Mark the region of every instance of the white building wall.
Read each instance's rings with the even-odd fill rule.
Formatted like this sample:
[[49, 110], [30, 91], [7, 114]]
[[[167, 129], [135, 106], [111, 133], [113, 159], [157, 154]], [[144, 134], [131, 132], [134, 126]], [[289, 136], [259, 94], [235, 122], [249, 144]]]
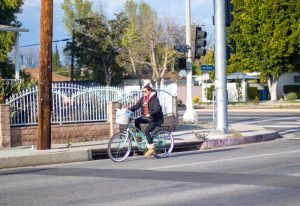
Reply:
[[[237, 94], [236, 83], [227, 83], [228, 99], [229, 102], [237, 102]], [[242, 91], [242, 98], [241, 102], [246, 102], [247, 100], [247, 83], [243, 81], [242, 84], [241, 93]], [[212, 84], [207, 84], [203, 83], [202, 90], [202, 100], [203, 102], [207, 102], [210, 100], [207, 100], [205, 92], [205, 88], [209, 88]]]

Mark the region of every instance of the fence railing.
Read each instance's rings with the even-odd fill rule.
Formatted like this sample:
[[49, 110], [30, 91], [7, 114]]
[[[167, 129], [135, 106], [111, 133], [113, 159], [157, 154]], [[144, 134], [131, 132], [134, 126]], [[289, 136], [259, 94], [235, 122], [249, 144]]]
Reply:
[[[122, 88], [101, 86], [91, 87], [86, 87], [70, 83], [52, 83], [52, 103], [51, 122], [55, 124], [102, 121], [108, 121], [108, 101], [119, 101], [128, 106], [134, 105], [142, 95], [142, 91], [132, 91], [126, 94]], [[11, 97], [6, 103], [10, 104], [11, 116], [11, 126], [32, 125], [37, 124], [38, 118], [38, 86], [25, 90]], [[162, 106], [163, 114], [171, 114], [173, 110], [172, 95], [162, 90], [157, 92]], [[139, 115], [138, 111], [135, 115]]]

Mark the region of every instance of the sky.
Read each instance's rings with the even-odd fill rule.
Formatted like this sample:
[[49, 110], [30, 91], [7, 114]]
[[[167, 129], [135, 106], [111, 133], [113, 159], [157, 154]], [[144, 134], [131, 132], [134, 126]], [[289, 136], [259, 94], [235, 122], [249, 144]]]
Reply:
[[[39, 43], [40, 20], [41, 4], [41, 0], [25, 0], [22, 8], [22, 12], [16, 16], [21, 23], [23, 28], [29, 29], [29, 32], [21, 33], [20, 42], [20, 47]], [[207, 39], [210, 44], [214, 28], [212, 27], [213, 5], [213, 0], [190, 0], [191, 10], [191, 21], [199, 25], [205, 25], [205, 29], [208, 33]], [[166, 16], [174, 18], [178, 23], [184, 25], [185, 21], [185, 0], [144, 0], [153, 10], [157, 12], [158, 16], [162, 18]], [[63, 11], [61, 8], [61, 4], [64, 0], [53, 0], [54, 5], [53, 12], [53, 40], [58, 40], [67, 38], [71, 38], [64, 26], [62, 21]], [[94, 10], [99, 10], [100, 4], [105, 14], [109, 19], [114, 18], [114, 14], [122, 11], [126, 0], [94, 0], [93, 7]], [[58, 47], [62, 56], [62, 48], [65, 46], [66, 42], [60, 42], [53, 45]], [[24, 47], [23, 51], [29, 48], [36, 50], [38, 50], [40, 46], [31, 46], [29, 47]], [[136, 0], [136, 2], [140, 2], [140, 0]]]

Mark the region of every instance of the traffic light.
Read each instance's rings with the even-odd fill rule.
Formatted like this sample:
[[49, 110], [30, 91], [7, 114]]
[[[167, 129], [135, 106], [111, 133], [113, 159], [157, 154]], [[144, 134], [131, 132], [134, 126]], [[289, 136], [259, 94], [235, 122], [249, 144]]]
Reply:
[[205, 56], [206, 52], [205, 45], [206, 47], [206, 42], [207, 32], [204, 31], [203, 32], [201, 27], [196, 27], [195, 42], [195, 59], [200, 59], [201, 56]]
[[186, 58], [176, 58], [176, 68], [182, 69], [186, 69]]
[[233, 14], [232, 16], [233, 7], [233, 3], [232, 5], [231, 0], [225, 0], [225, 7], [226, 21], [226, 25], [228, 28], [231, 24], [231, 23], [234, 19]]

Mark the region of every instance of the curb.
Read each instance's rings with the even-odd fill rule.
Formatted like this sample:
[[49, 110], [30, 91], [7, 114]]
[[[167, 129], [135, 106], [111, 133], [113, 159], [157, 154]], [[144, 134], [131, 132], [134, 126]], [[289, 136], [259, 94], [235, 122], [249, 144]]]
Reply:
[[[14, 157], [8, 157], [0, 158], [0, 169], [4, 169], [13, 168], [33, 166], [45, 165], [67, 163], [74, 162], [87, 161], [99, 159], [107, 159], [106, 148], [89, 148], [91, 149], [86, 149], [71, 151], [48, 152], [22, 156]], [[194, 141], [184, 142], [175, 143], [174, 147], [173, 152], [177, 152], [204, 149], [210, 149], [215, 147], [219, 147], [259, 142], [273, 140], [279, 137], [278, 132], [275, 131], [270, 133], [250, 136], [237, 138], [229, 138], [209, 140], [204, 141], [198, 140]], [[96, 158], [97, 156], [101, 158]]]
[[86, 161], [91, 160], [91, 151], [89, 150], [83, 150], [81, 151], [72, 151], [62, 152], [50, 153], [34, 155], [21, 156], [17, 157], [12, 157], [0, 158], [0, 169], [11, 168], [23, 167], [32, 166], [44, 165], [53, 164], [68, 163], [73, 162]]
[[254, 135], [245, 137], [231, 138], [216, 139], [208, 140], [204, 141], [200, 148], [201, 150], [204, 149], [210, 149], [215, 147], [219, 147], [237, 145], [244, 144], [255, 143], [263, 141], [268, 141], [273, 140], [279, 137], [280, 137], [278, 133], [278, 132], [275, 131], [270, 133], [264, 134]]

